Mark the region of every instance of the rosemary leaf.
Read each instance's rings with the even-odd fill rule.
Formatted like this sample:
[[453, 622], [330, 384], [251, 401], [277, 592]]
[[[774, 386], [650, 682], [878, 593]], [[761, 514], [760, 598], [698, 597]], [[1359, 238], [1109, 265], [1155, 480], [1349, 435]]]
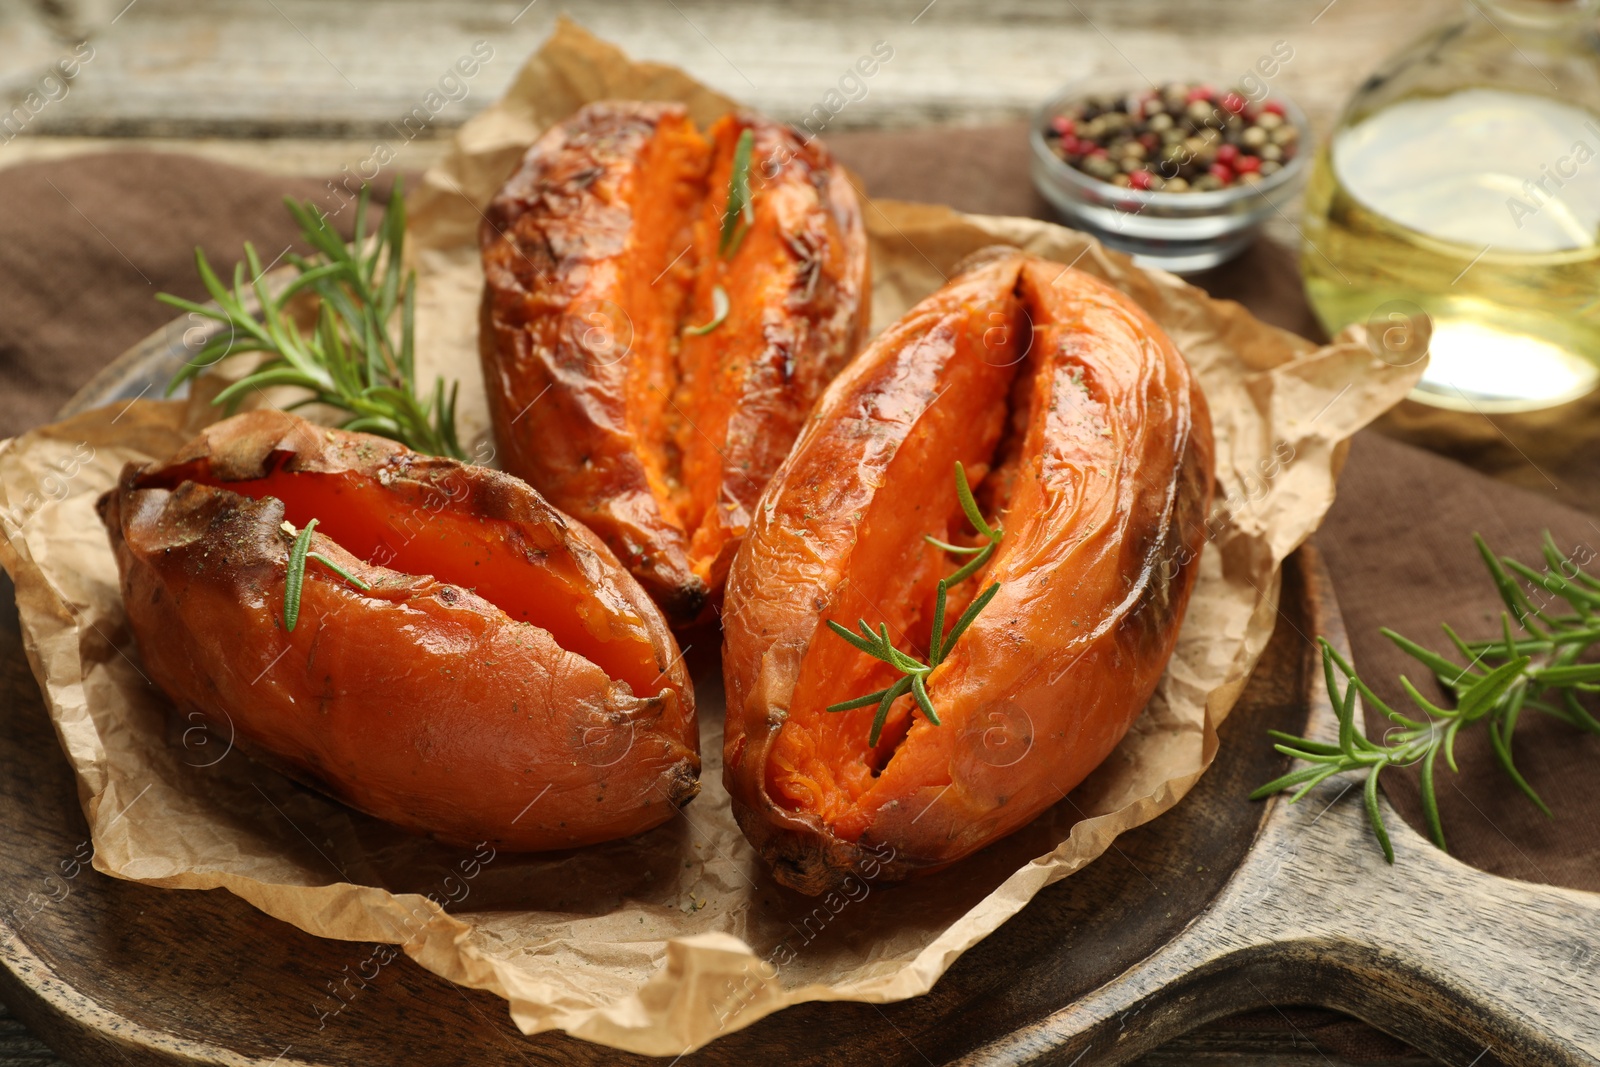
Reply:
[[953, 545], [929, 535], [924, 535], [924, 541], [944, 551], [960, 554], [973, 555], [970, 560], [944, 580], [952, 586], [976, 573], [989, 561], [1003, 537], [1003, 530], [998, 526], [992, 526], [984, 520], [972, 493], [962, 464], [958, 460], [954, 466], [958, 501], [962, 510], [975, 531], [989, 542], [985, 545], [968, 547]]
[[999, 583], [994, 583], [973, 601], [951, 629], [941, 653], [941, 658], [948, 653], [958, 639], [975, 620], [978, 615], [999, 592]]
[[370, 584], [352, 574], [345, 568], [334, 561], [319, 553], [312, 552], [307, 554], [307, 559], [318, 563], [335, 573], [348, 583], [359, 590], [366, 591], [370, 589]]
[[1338, 772], [1338, 767], [1324, 767], [1316, 770], [1315, 774], [1302, 784], [1298, 790], [1290, 797], [1290, 803], [1296, 802], [1325, 780]]
[[[1515, 785], [1548, 817], [1554, 817], [1551, 810], [1515, 766], [1508, 742], [1509, 732], [1502, 731], [1500, 723], [1490, 722], [1487, 727], [1492, 749], [1501, 768], [1512, 780]], [[1436, 813], [1436, 801], [1425, 795], [1424, 800], [1425, 806], [1434, 808]], [[1432, 785], [1430, 780], [1425, 787], [1431, 791]], [[1445, 847], [1440, 839], [1439, 847]]]
[[986, 564], [995, 551], [996, 542], [991, 542], [990, 544], [982, 547], [975, 556], [945, 580], [952, 585], [964, 580], [974, 574]]
[[876, 747], [880, 740], [883, 729], [886, 723], [888, 713], [894, 701], [911, 687], [910, 677], [903, 677], [891, 687], [883, 692], [883, 696], [879, 703], [869, 734], [869, 746]]
[[370, 584], [353, 575], [344, 567], [320, 553], [310, 551], [312, 534], [319, 521], [313, 518], [297, 533], [291, 546], [286, 573], [284, 605], [282, 616], [286, 631], [292, 632], [297, 626], [307, 562], [314, 561], [334, 572], [350, 585], [362, 591], [370, 589]]
[[1456, 712], [1457, 717], [1465, 721], [1475, 720], [1496, 705], [1509, 687], [1519, 679], [1531, 662], [1530, 657], [1521, 657], [1502, 665], [1482, 678], [1461, 695]]
[[941, 725], [939, 718], [926, 690], [924, 677], [921, 673], [909, 675], [911, 682], [911, 687], [917, 703], [930, 723], [934, 725]]
[[[1429, 748], [1421, 766], [1421, 791], [1424, 816], [1430, 835], [1436, 846], [1442, 850], [1447, 850], [1434, 784], [1434, 765], [1439, 749], [1435, 746]], [[1492, 723], [1489, 730], [1494, 733], [1495, 728]]]
[[1532, 675], [1533, 679], [1547, 686], [1565, 686], [1583, 682], [1592, 682], [1600, 680], [1600, 664], [1583, 664], [1579, 665], [1545, 668], [1534, 671]]
[[1001, 537], [1001, 532], [984, 521], [971, 490], [962, 464], [958, 460], [955, 464], [958, 500], [967, 518], [977, 532], [994, 543], [998, 543]]
[[1320, 774], [1323, 768], [1312, 766], [1288, 773], [1259, 787], [1250, 794], [1250, 799], [1263, 799], [1268, 796], [1300, 784]]
[[731, 259], [737, 252], [754, 218], [749, 177], [749, 172], [753, 147], [753, 131], [747, 128], [741, 134], [736, 144], [730, 173], [728, 198], [722, 221], [719, 244], [719, 255], [724, 259]]
[[935, 605], [930, 634], [930, 649], [929, 662], [931, 666], [936, 666], [943, 660], [944, 644], [944, 628], [947, 603], [948, 584], [946, 580], [942, 580], [937, 584]]
[[[1267, 732], [1270, 737], [1296, 746], [1306, 751], [1322, 755], [1336, 755], [1341, 751], [1338, 745], [1331, 744], [1304, 739], [1278, 730], [1269, 729]], [[1282, 749], [1283, 745], [1277, 745], [1276, 748]]]
[[924, 535], [924, 541], [929, 544], [944, 551], [955, 554], [972, 554], [986, 551], [991, 546], [962, 546], [951, 544], [936, 538], [931, 535]]
[[1387, 833], [1378, 803], [1378, 794], [1379, 776], [1382, 764], [1373, 765], [1369, 772], [1364, 787], [1364, 805], [1368, 819], [1385, 857], [1386, 861], [1392, 865], [1394, 861], [1393, 846]]
[[1581, 706], [1575, 693], [1570, 690], [1561, 693], [1563, 704], [1574, 722], [1582, 728], [1592, 733], [1600, 733], [1600, 722], [1593, 717]]
[[1482, 676], [1472, 670], [1472, 664], [1462, 667], [1406, 638], [1397, 632], [1385, 627], [1380, 632], [1405, 652], [1429, 668], [1436, 676], [1453, 686], [1459, 684], [1459, 679], [1469, 679], [1475, 681]]
[[829, 712], [841, 712], [878, 703], [888, 690], [886, 689], [875, 691], [860, 697], [827, 706], [825, 710]]
[[287, 567], [283, 613], [283, 622], [287, 631], [292, 632], [297, 625], [308, 550], [317, 520], [312, 519], [297, 534], [291, 546]]
[[833, 620], [828, 620], [827, 625], [838, 635], [865, 653], [876, 656], [875, 645], [871, 640], [864, 640], [845, 627]]
[[1541, 637], [1549, 636], [1532, 624], [1532, 617], [1543, 617], [1507, 573], [1499, 558], [1489, 548], [1481, 536], [1474, 533], [1474, 543], [1490, 571], [1491, 577], [1504, 601], [1520, 625]]
[[722, 286], [718, 285], [713, 288], [712, 294], [713, 306], [713, 318], [702, 326], [688, 327], [683, 332], [694, 335], [705, 335], [716, 329], [726, 318], [730, 310], [729, 299], [726, 292]]

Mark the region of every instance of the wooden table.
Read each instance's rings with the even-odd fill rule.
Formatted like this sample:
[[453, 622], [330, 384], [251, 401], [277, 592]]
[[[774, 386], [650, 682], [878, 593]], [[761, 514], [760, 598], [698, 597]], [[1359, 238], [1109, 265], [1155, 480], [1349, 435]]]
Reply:
[[[1023, 117], [1064, 82], [1094, 75], [1241, 77], [1281, 41], [1293, 52], [1270, 85], [1300, 102], [1319, 132], [1326, 132], [1353, 88], [1384, 56], [1458, 9], [1456, 0], [1052, 0], [481, 0], [57, 0], [0, 5], [0, 95], [20, 99], [83, 40], [93, 48], [63, 97], [45, 103], [15, 138], [0, 129], [0, 165], [94, 148], [148, 146], [178, 148], [266, 169], [329, 174], [369, 156], [373, 138], [387, 138], [477, 41], [494, 51], [487, 63], [403, 150], [398, 167], [417, 171], [437, 157], [449, 132], [504, 89], [562, 10], [639, 58], [676, 63], [713, 87], [777, 117], [827, 133], [847, 129], [997, 122]], [[856, 59], [881, 40], [894, 51], [860, 96], [819, 127], [812, 111]]]
[[[45, 102], [23, 124], [0, 128], [0, 166], [96, 150], [148, 147], [189, 152], [250, 167], [297, 174], [332, 174], [367, 157], [375, 139], [394, 140], [394, 129], [479, 41], [494, 53], [470, 81], [445, 83], [450, 98], [404, 148], [395, 165], [414, 172], [440, 158], [452, 130], [503, 90], [563, 10], [637, 57], [675, 63], [714, 87], [781, 119], [818, 128], [816, 106], [857, 58], [882, 40], [895, 51], [859, 97], [828, 118], [820, 132], [1018, 120], [1065, 81], [1095, 75], [1240, 77], [1282, 41], [1293, 51], [1271, 86], [1297, 100], [1324, 135], [1356, 84], [1387, 54], [1459, 8], [1457, 0], [1073, 0], [768, 0], [483, 0], [58, 0], [0, 4], [0, 96], [10, 108], [37, 90]], [[1191, 1035], [1141, 1060], [1145, 1067], [1336, 1064], [1298, 1031], [1264, 1032], [1224, 1021]], [[60, 1063], [0, 1007], [0, 1065]], [[49, 75], [55, 63], [76, 53], [80, 66], [63, 90]], [[1296, 242], [1294, 211], [1268, 227], [1280, 241]], [[1404, 1056], [1381, 1062], [1423, 1067], [1426, 1057]]]

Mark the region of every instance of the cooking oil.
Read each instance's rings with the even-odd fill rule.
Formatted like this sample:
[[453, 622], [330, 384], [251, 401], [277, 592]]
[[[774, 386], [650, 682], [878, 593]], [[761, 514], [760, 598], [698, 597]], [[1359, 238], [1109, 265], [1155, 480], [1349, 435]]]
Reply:
[[1311, 302], [1329, 333], [1359, 321], [1381, 332], [1397, 314], [1421, 324], [1421, 311], [1431, 319], [1428, 368], [1413, 397], [1438, 406], [1487, 413], [1534, 410], [1574, 400], [1600, 386], [1600, 115], [1551, 96], [1502, 88], [1468, 87], [1451, 92], [1402, 98], [1339, 130], [1319, 154], [1307, 192], [1302, 268]]

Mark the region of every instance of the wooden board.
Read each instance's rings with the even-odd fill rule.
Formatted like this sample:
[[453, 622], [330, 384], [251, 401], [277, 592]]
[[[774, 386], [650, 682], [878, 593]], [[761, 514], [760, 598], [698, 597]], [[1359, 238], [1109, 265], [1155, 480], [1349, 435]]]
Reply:
[[[1310, 635], [1345, 644], [1342, 624], [1318, 554], [1308, 546], [1287, 563], [1279, 625], [1255, 675], [1223, 729], [1219, 759], [1177, 809], [1122, 837], [1103, 859], [1041, 894], [1020, 914], [964, 956], [927, 996], [892, 1005], [814, 1003], [789, 1009], [681, 1059], [684, 1064], [744, 1064], [781, 1054], [786, 1064], [1121, 1064], [1206, 1021], [1253, 1008], [1312, 1003], [1356, 1014], [1453, 1065], [1600, 1064], [1600, 901], [1590, 894], [1494, 878], [1442, 856], [1389, 812], [1399, 864], [1385, 867], [1345, 781], [1329, 781], [1299, 805], [1248, 802], [1249, 789], [1285, 769], [1264, 730], [1336, 732]], [[86, 832], [72, 781], [25, 660], [8, 581], [0, 592], [0, 818], [0, 997], [54, 1047], [82, 1063], [337, 1066], [391, 1062], [625, 1064], [654, 1062], [553, 1034], [523, 1037], [492, 994], [460, 989], [400, 958], [324, 1024], [327, 988], [371, 949], [312, 937], [266, 917], [224, 891], [172, 892], [103, 877], [88, 867]], [[131, 397], [171, 372], [172, 347], [160, 332], [89, 385], [77, 404]]]
[[[1449, 861], [1394, 820], [1401, 866], [1386, 870], [1364, 833], [1354, 801], [1331, 784], [1298, 807], [1246, 801], [1248, 789], [1283, 770], [1261, 731], [1330, 725], [1308, 633], [1343, 634], [1316, 551], [1303, 548], [1286, 567], [1282, 618], [1259, 670], [1224, 728], [1220, 759], [1178, 809], [1122, 837], [1102, 860], [1045, 892], [996, 934], [965, 955], [928, 996], [893, 1005], [813, 1004], [793, 1008], [720, 1040], [683, 1063], [740, 1064], [781, 1051], [787, 1064], [1121, 1063], [1202, 1022], [1249, 1008], [1301, 1003], [1330, 1005], [1367, 1019], [1452, 1063], [1553, 1065], [1600, 1062], [1600, 1008], [1591, 992], [1600, 951], [1600, 910], [1586, 894], [1495, 879]], [[527, 1039], [511, 1027], [503, 1004], [487, 993], [456, 988], [402, 958], [322, 1028], [315, 1015], [329, 982], [366, 949], [317, 939], [266, 917], [224, 891], [180, 892], [115, 881], [81, 865], [87, 838], [72, 782], [26, 664], [7, 582], [0, 612], [0, 693], [9, 710], [0, 727], [0, 884], [16, 888], [20, 905], [0, 923], [0, 991], [18, 1015], [64, 1054], [86, 1063], [351, 1065], [391, 1062], [401, 1049], [410, 1063], [650, 1063], [551, 1033]]]

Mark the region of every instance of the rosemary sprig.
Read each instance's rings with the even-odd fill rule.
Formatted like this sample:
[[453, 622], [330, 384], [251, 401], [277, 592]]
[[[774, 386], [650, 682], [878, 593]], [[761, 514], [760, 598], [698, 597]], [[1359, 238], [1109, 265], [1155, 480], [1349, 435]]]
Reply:
[[935, 606], [931, 629], [929, 654], [926, 662], [895, 647], [883, 622], [875, 633], [865, 619], [859, 620], [859, 635], [833, 620], [826, 620], [830, 629], [859, 650], [898, 669], [904, 676], [884, 689], [828, 706], [827, 712], [841, 712], [877, 703], [877, 709], [869, 735], [869, 745], [877, 746], [892, 703], [909, 691], [929, 723], [942, 725], [926, 687], [926, 677], [946, 659], [958, 640], [999, 591], [999, 583], [993, 583], [969, 605], [946, 635], [944, 631], [948, 588], [973, 574], [992, 555], [1004, 532], [984, 521], [971, 492], [961, 463], [955, 465], [958, 499], [974, 529], [991, 543], [981, 548], [968, 548], [925, 537], [929, 543], [951, 552], [976, 555], [965, 566], [937, 583]]
[[741, 134], [736, 144], [730, 174], [728, 199], [722, 220], [718, 253], [724, 259], [730, 259], [735, 255], [754, 219], [749, 174], [753, 145], [753, 131], [747, 128]]
[[[366, 218], [370, 191], [364, 186], [357, 202], [352, 245], [347, 246], [313, 202], [285, 201], [306, 242], [316, 251], [309, 258], [290, 253], [286, 259], [300, 274], [275, 297], [269, 292], [260, 258], [252, 244], [245, 243], [246, 262], [235, 265], [231, 289], [218, 278], [201, 250], [196, 248], [196, 267], [216, 306], [198, 304], [167, 293], [156, 295], [165, 304], [228, 324], [231, 329], [212, 338], [169, 383], [168, 394], [224, 357], [260, 351], [271, 355], [258, 368], [220, 392], [213, 401], [232, 413], [251, 391], [271, 386], [295, 386], [311, 394], [289, 407], [320, 403], [347, 413], [340, 427], [383, 435], [427, 453], [465, 459], [457, 437], [455, 410], [458, 386], [436, 379], [431, 395], [420, 399], [415, 390], [414, 343], [415, 274], [402, 268], [406, 215], [400, 182], [367, 248]], [[317, 297], [317, 321], [308, 334], [285, 311], [290, 300], [303, 291]], [[247, 291], [253, 293], [260, 307], [259, 317], [246, 308]]]
[[989, 544], [981, 546], [960, 546], [948, 543], [925, 534], [924, 540], [935, 547], [954, 554], [971, 555], [972, 559], [945, 580], [954, 585], [979, 570], [990, 558], [1001, 541], [1004, 532], [997, 526], [992, 527], [984, 520], [973, 496], [962, 464], [958, 461], [955, 465], [955, 472], [958, 499], [963, 511], [976, 532], [988, 540]]
[[[354, 587], [363, 591], [370, 589], [370, 585], [352, 574], [342, 566], [319, 553], [309, 551], [312, 535], [318, 521], [313, 518], [297, 534], [291, 546], [287, 568], [284, 604], [282, 618], [287, 631], [292, 632], [297, 625], [307, 560], [313, 560], [333, 571]], [[293, 527], [285, 521], [284, 526], [286, 532], [294, 533]]]
[[[1378, 778], [1385, 768], [1421, 763], [1420, 784], [1424, 818], [1432, 841], [1442, 850], [1447, 848], [1435, 788], [1435, 764], [1442, 750], [1448, 768], [1458, 771], [1453, 745], [1461, 728], [1483, 723], [1497, 763], [1516, 786], [1548, 817], [1551, 811], [1514, 764], [1512, 740], [1521, 712], [1531, 709], [1552, 716], [1580, 730], [1600, 734], [1600, 722], [1582, 705], [1581, 695], [1600, 692], [1600, 663], [1579, 662], [1600, 640], [1600, 582], [1564, 557], [1547, 531], [1543, 547], [1546, 569], [1539, 571], [1507, 557], [1497, 557], [1477, 534], [1473, 538], [1507, 609], [1501, 614], [1501, 638], [1491, 641], [1466, 642], [1446, 623], [1442, 629], [1465, 665], [1423, 647], [1386, 627], [1382, 633], [1429, 670], [1456, 700], [1453, 709], [1434, 704], [1402, 674], [1400, 684], [1419, 714], [1405, 715], [1382, 701], [1328, 642], [1320, 638], [1325, 676], [1340, 728], [1337, 745], [1269, 730], [1278, 751], [1308, 764], [1258, 788], [1251, 795], [1254, 800], [1294, 788], [1291, 804], [1325, 779], [1350, 769], [1365, 772], [1365, 812], [1387, 861], [1394, 863], [1394, 852], [1378, 807]], [[1354, 720], [1357, 693], [1394, 724], [1380, 745], [1357, 731]], [[1553, 598], [1564, 601], [1568, 611], [1550, 611]], [[1538, 590], [1543, 605], [1536, 604], [1527, 590]], [[1513, 574], [1529, 583], [1526, 591]], [[1525, 636], [1513, 633], [1513, 622]]]

